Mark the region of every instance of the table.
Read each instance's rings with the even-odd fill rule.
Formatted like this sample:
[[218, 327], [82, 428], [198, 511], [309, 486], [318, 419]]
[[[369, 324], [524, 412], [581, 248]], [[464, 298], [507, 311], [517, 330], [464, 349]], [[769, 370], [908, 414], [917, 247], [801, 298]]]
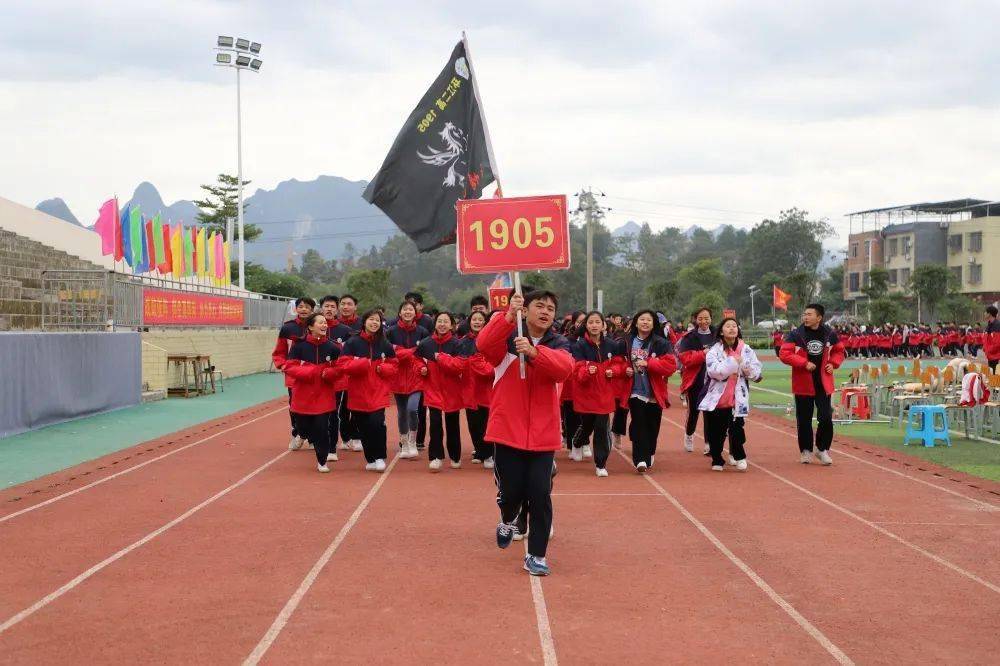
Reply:
[[[178, 387], [169, 387], [167, 391], [168, 395], [182, 395], [186, 398], [215, 392], [214, 377], [210, 377], [211, 383], [211, 391], [206, 383], [206, 369], [211, 367], [210, 356], [197, 354], [167, 355], [168, 367], [172, 364], [181, 368], [182, 385]], [[189, 370], [193, 377], [193, 390], [189, 376]]]

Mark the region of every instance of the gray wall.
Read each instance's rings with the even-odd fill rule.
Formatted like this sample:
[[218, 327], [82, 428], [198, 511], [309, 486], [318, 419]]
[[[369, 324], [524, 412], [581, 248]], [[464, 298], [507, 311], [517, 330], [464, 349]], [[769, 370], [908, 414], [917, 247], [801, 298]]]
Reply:
[[139, 403], [141, 398], [141, 341], [139, 333], [13, 333], [0, 333], [0, 375], [2, 382], [0, 393], [0, 438], [48, 425]]
[[917, 266], [930, 263], [938, 263], [945, 264], [947, 259], [947, 229], [942, 229], [938, 222], [915, 224], [915, 262]]

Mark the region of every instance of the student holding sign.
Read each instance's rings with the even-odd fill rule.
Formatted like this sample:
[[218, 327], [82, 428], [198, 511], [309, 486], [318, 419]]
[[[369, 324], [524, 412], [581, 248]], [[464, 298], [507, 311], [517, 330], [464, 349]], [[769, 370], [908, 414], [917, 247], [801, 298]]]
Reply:
[[[558, 305], [557, 295], [547, 291], [533, 291], [524, 296], [515, 293], [506, 312], [496, 314], [477, 337], [477, 347], [487, 362], [494, 366], [496, 379], [485, 439], [495, 444], [495, 478], [498, 489], [497, 498], [501, 518], [496, 530], [497, 545], [507, 549], [518, 530], [516, 523], [519, 510], [526, 499], [530, 507], [528, 549], [523, 568], [532, 575], [549, 575], [546, 555], [552, 521], [551, 480], [555, 452], [561, 448], [558, 386], [572, 374], [573, 364], [568, 341], [551, 331]], [[516, 335], [518, 312], [526, 312], [526, 330], [523, 336]], [[521, 380], [519, 354], [525, 357], [525, 377]]]

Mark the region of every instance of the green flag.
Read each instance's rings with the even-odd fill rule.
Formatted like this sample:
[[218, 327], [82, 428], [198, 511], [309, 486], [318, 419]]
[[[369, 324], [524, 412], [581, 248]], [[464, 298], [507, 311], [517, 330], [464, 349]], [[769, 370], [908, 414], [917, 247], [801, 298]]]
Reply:
[[142, 257], [143, 235], [143, 222], [140, 207], [137, 205], [131, 209], [130, 214], [129, 226], [130, 248], [132, 255], [132, 266], [137, 268], [141, 263]]
[[184, 247], [185, 267], [184, 276], [190, 276], [195, 274], [195, 270], [194, 259], [195, 249], [190, 229], [182, 229], [182, 238]]

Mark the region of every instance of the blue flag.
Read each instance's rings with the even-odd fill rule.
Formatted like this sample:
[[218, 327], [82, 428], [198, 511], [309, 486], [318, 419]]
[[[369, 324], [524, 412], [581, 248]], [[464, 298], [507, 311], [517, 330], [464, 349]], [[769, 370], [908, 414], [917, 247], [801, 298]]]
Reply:
[[145, 227], [146, 221], [143, 215], [140, 219], [141, 247], [139, 263], [134, 272], [141, 273], [147, 272], [150, 270], [149, 257], [147, 236], [145, 232]]
[[121, 217], [120, 222], [122, 233], [121, 233], [123, 248], [123, 260], [130, 266], [132, 266], [131, 236], [130, 231], [130, 208], [127, 204], [121, 212]]

